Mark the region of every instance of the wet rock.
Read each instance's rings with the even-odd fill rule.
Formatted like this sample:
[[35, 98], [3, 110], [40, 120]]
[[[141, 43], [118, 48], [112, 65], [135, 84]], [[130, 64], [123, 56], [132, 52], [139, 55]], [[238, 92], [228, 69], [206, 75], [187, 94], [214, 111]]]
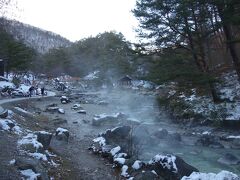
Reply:
[[232, 139], [231, 148], [234, 149], [240, 149], [240, 139], [234, 139], [233, 141]]
[[224, 148], [224, 146], [219, 142], [219, 138], [215, 137], [211, 135], [204, 135], [200, 137], [200, 140], [199, 138], [195, 144], [197, 145], [204, 146], [205, 146], [213, 148]]
[[30, 169], [34, 171], [35, 173], [39, 173], [41, 177], [39, 178], [42, 180], [49, 180], [49, 178], [47, 174], [47, 170], [42, 166], [40, 160], [36, 159], [26, 158], [27, 157], [23, 157], [16, 159], [16, 161], [15, 166], [20, 170], [25, 170]]
[[232, 154], [228, 153], [226, 154], [222, 157], [218, 159], [218, 162], [222, 164], [231, 165], [235, 165], [240, 164], [240, 162], [239, 158], [238, 158]]
[[154, 173], [151, 171], [143, 171], [139, 172], [135, 177], [134, 175], [134, 180], [165, 180], [163, 178], [159, 177]]
[[182, 139], [180, 134], [178, 133], [174, 133], [169, 135], [169, 139], [175, 142], [180, 142]]
[[58, 108], [58, 113], [61, 114], [65, 114], [65, 110], [61, 108]]
[[55, 135], [57, 140], [66, 141], [68, 142], [69, 136], [70, 134], [68, 130], [63, 128], [57, 128], [56, 133]]
[[37, 141], [41, 143], [43, 145], [43, 149], [46, 150], [48, 149], [52, 138], [52, 134], [44, 131], [40, 131], [36, 133], [37, 135]]
[[163, 139], [167, 137], [168, 135], [168, 131], [166, 129], [162, 129], [157, 131], [154, 133], [154, 137], [155, 136], [160, 139]]

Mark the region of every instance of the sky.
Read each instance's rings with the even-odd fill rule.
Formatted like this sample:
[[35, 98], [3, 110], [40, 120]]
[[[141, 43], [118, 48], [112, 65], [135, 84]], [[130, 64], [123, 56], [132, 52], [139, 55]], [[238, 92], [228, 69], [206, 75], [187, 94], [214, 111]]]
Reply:
[[17, 0], [17, 5], [19, 10], [15, 13], [14, 18], [20, 21], [43, 29], [54, 32], [72, 41], [74, 41], [89, 37], [90, 36], [95, 36], [100, 33], [107, 31], [115, 30], [117, 32], [122, 32], [126, 39], [130, 41], [136, 41], [136, 33], [133, 28], [137, 28], [137, 21], [131, 12], [135, 5], [135, 0]]

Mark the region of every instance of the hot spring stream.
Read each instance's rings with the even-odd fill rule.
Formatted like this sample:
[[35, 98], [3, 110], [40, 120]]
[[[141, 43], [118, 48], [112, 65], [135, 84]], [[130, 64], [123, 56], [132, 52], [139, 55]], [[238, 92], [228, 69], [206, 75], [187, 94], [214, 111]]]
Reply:
[[[228, 148], [211, 148], [200, 146], [196, 146], [195, 143], [199, 137], [191, 135], [194, 131], [188, 130], [188, 133], [179, 125], [172, 123], [170, 118], [163, 113], [158, 108], [155, 96], [147, 95], [140, 94], [139, 92], [127, 91], [115, 91], [102, 93], [102, 97], [109, 102], [109, 107], [112, 111], [125, 113], [135, 120], [140, 121], [140, 126], [133, 127], [134, 131], [134, 135], [137, 136], [140, 141], [138, 148], [139, 159], [143, 161], [148, 161], [154, 156], [159, 153], [167, 153], [176, 155], [181, 157], [189, 164], [195, 167], [202, 172], [212, 172], [217, 173], [223, 170], [227, 170], [240, 175], [240, 165], [228, 165], [219, 163], [218, 159], [222, 157], [227, 153], [229, 153], [239, 158], [240, 158], [240, 151]], [[154, 136], [154, 132], [158, 131], [160, 129], [166, 129], [169, 134], [176, 133], [180, 134], [181, 138], [181, 141], [172, 141], [168, 139], [164, 139], [158, 138]]]

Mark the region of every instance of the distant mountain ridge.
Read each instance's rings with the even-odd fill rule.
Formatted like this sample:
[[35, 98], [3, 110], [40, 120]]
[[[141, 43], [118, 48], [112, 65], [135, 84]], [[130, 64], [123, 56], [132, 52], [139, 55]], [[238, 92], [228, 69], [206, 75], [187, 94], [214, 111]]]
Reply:
[[0, 18], [0, 22], [8, 33], [10, 33], [14, 38], [18, 40], [22, 40], [26, 45], [36, 50], [37, 52], [42, 53], [46, 53], [49, 49], [69, 46], [73, 43], [72, 42], [65, 38], [59, 35], [52, 32], [41, 29], [27, 24], [25, 24], [15, 20], [9, 20], [2, 18]]

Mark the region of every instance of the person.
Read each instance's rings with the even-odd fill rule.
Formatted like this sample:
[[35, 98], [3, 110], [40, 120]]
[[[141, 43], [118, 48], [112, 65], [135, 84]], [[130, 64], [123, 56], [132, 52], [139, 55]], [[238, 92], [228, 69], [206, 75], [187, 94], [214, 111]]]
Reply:
[[45, 88], [43, 87], [41, 87], [41, 95], [44, 96], [44, 94]]
[[29, 89], [29, 96], [31, 97], [33, 95], [34, 87], [35, 86], [31, 86]]

